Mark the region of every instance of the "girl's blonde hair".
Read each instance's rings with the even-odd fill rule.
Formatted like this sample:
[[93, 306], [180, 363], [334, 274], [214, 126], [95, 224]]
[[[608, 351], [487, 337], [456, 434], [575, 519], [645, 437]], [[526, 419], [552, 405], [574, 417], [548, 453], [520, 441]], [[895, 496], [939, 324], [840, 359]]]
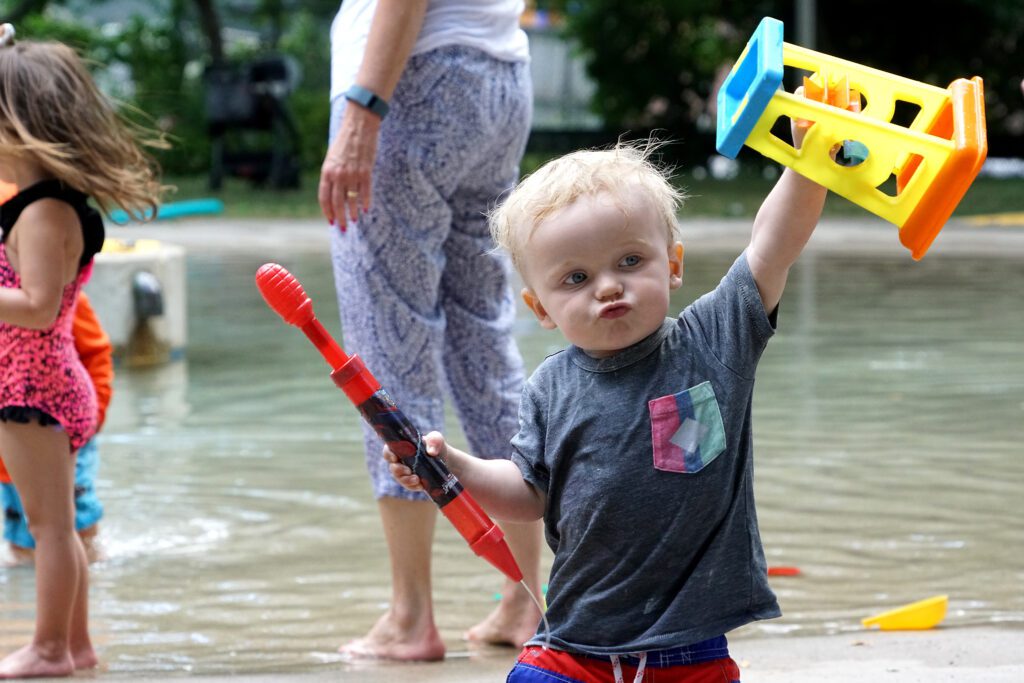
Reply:
[[25, 41], [0, 47], [0, 154], [15, 157], [29, 157], [41, 165], [45, 171], [71, 187], [93, 197], [101, 209], [108, 214], [116, 205], [136, 216], [154, 216], [161, 191], [156, 163], [140, 146], [167, 148], [162, 137], [122, 118], [99, 90], [78, 54], [68, 46], [54, 42]]
[[638, 193], [653, 206], [660, 221], [664, 226], [668, 243], [679, 240], [677, 213], [686, 199], [685, 193], [670, 183], [671, 171], [660, 167], [651, 161], [652, 154], [664, 144], [654, 140], [636, 142], [620, 142], [612, 149], [577, 151], [548, 162], [523, 180], [489, 216], [491, 233], [496, 245], [509, 253], [516, 268], [521, 271], [523, 248], [536, 226], [548, 217], [571, 204], [581, 197], [602, 194], [608, 195], [626, 212], [627, 198]]

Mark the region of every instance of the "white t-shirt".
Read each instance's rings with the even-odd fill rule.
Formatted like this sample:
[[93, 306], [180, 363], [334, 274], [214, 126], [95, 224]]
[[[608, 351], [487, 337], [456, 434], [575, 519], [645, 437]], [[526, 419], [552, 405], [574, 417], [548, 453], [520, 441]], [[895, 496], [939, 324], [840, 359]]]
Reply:
[[[462, 45], [477, 48], [503, 61], [525, 62], [529, 60], [528, 38], [519, 25], [519, 19], [524, 7], [523, 0], [429, 0], [421, 31], [412, 49], [411, 56], [448, 45]], [[368, 35], [376, 5], [376, 0], [345, 0], [331, 25], [331, 100], [344, 93], [353, 82], [363, 59]]]

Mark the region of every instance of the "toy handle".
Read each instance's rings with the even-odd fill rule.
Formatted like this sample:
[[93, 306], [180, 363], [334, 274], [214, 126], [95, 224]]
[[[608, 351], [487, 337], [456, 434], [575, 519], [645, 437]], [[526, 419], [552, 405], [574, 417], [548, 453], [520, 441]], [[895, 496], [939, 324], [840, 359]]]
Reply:
[[420, 478], [425, 491], [440, 508], [446, 505], [463, 491], [463, 487], [440, 458], [430, 456], [426, 453], [420, 433], [384, 389], [380, 389], [357, 407], [361, 415], [393, 453]]

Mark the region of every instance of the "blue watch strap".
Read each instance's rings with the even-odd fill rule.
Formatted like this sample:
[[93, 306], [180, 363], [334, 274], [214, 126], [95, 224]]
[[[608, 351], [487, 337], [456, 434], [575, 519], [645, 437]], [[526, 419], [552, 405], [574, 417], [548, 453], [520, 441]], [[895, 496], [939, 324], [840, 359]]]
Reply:
[[345, 93], [345, 98], [366, 108], [377, 115], [382, 119], [386, 116], [390, 108], [388, 102], [367, 88], [357, 85], [352, 85]]

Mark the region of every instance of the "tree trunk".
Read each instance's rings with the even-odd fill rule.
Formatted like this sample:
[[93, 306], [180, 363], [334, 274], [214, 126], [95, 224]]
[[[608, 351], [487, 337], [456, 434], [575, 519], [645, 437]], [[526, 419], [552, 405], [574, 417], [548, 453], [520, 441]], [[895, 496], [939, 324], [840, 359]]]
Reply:
[[218, 65], [224, 62], [224, 49], [219, 16], [213, 0], [194, 0], [199, 13], [199, 17], [201, 28], [207, 39], [212, 65]]

